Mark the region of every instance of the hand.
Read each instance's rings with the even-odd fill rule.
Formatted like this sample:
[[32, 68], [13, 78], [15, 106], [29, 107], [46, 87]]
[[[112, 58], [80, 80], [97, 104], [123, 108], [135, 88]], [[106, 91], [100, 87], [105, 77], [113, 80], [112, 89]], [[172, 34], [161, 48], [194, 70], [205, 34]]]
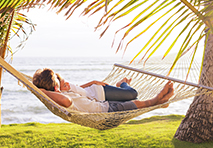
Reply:
[[109, 84], [99, 81], [94, 80], [92, 81], [91, 81], [87, 83], [80, 86], [80, 87], [85, 88], [90, 86], [94, 84], [99, 85], [100, 85], [104, 86]]
[[105, 86], [105, 85], [109, 85], [107, 83], [99, 81], [93, 80], [95, 81], [92, 81], [93, 84]]

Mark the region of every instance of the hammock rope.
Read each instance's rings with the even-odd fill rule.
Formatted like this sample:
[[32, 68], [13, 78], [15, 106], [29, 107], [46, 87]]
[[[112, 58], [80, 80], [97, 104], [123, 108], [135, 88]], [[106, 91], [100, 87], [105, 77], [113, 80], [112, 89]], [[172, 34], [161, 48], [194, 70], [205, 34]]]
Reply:
[[164, 86], [168, 80], [172, 80], [174, 84], [175, 93], [173, 97], [171, 97], [169, 101], [165, 103], [141, 109], [126, 111], [106, 113], [88, 113], [70, 110], [67, 109], [59, 105], [53, 101], [35, 86], [30, 82], [32, 77], [23, 74], [14, 69], [11, 65], [7, 63], [4, 59], [0, 58], [0, 66], [8, 72], [15, 77], [33, 93], [51, 112], [67, 121], [78, 124], [84, 126], [102, 130], [110, 129], [116, 127], [125, 122], [133, 118], [155, 109], [163, 107], [165, 105], [184, 99], [204, 94], [212, 95], [213, 88], [209, 87], [203, 86], [189, 82], [187, 82], [157, 74], [143, 70], [119, 64], [115, 64], [112, 69], [111, 73], [103, 80], [111, 85], [115, 85], [117, 81], [124, 77], [132, 77], [131, 85], [137, 90], [139, 95], [138, 98], [140, 100], [146, 100], [154, 97]]

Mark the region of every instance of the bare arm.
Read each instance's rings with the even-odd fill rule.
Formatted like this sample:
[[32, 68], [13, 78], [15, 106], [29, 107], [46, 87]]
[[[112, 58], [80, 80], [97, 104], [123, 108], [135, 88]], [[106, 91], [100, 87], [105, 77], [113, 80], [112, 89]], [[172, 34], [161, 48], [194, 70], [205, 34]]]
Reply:
[[94, 84], [99, 85], [100, 85], [104, 86], [109, 84], [103, 82], [94, 80], [94, 81], [89, 82], [80, 86], [80, 87], [85, 88], [90, 86]]
[[59, 92], [50, 91], [44, 90], [46, 89], [41, 89], [42, 93], [43, 92], [54, 101], [60, 105], [66, 107], [70, 107], [68, 106], [72, 105], [72, 103], [68, 96], [65, 95]]

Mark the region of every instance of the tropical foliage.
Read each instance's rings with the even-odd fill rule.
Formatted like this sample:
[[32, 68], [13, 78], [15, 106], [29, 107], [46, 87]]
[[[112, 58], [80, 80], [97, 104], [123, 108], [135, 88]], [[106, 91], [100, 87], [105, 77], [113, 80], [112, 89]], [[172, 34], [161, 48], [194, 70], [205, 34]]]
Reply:
[[[115, 21], [119, 21], [123, 18], [128, 18], [128, 22], [116, 30], [115, 36], [120, 33], [123, 34], [117, 46], [117, 51], [122, 49], [126, 50], [131, 43], [137, 39], [139, 40], [141, 36], [147, 38], [142, 43], [142, 47], [132, 61], [143, 52], [141, 60], [147, 56], [147, 59], [155, 53], [159, 49], [167, 49], [164, 55], [164, 58], [174, 48], [179, 50], [179, 51], [173, 65], [174, 66], [178, 59], [185, 53], [190, 50], [193, 50], [192, 62], [201, 39], [209, 33], [213, 28], [211, 24], [213, 10], [212, 8], [213, 2], [209, 0], [190, 0], [189, 2], [185, 0], [157, 0], [153, 1], [143, 0], [130, 0], [126, 1], [122, 0], [95, 0], [91, 1], [81, 0], [49, 0], [47, 3], [46, 0], [2, 0], [0, 3], [0, 7], [1, 19], [10, 12], [14, 11], [14, 9], [18, 10], [23, 9], [29, 9], [37, 5], [50, 5], [50, 8], [57, 10], [57, 14], [63, 12], [68, 20], [75, 10], [83, 7], [82, 15], [92, 16], [101, 11], [103, 13], [105, 10], [105, 14], [101, 17], [96, 29], [104, 29], [100, 36], [102, 37], [105, 33]], [[112, 44], [114, 45], [115, 37]], [[170, 41], [172, 37], [174, 41]], [[169, 39], [169, 43], [165, 42]], [[200, 45], [204, 45], [202, 41]], [[179, 41], [179, 40], [181, 40], [181, 45]]]
[[[0, 23], [0, 42], [3, 46], [2, 47], [4, 51], [6, 49], [10, 54], [8, 55], [12, 55], [17, 51], [13, 51], [11, 47], [9, 46], [8, 41], [12, 39], [14, 37], [18, 37], [20, 40], [20, 44], [16, 47], [20, 50], [23, 46], [24, 48], [24, 43], [35, 28], [35, 24], [32, 23], [27, 17], [27, 16], [17, 11], [13, 11], [12, 13], [5, 13], [5, 15], [1, 18]], [[26, 25], [30, 27], [27, 29], [25, 29], [24, 25]]]

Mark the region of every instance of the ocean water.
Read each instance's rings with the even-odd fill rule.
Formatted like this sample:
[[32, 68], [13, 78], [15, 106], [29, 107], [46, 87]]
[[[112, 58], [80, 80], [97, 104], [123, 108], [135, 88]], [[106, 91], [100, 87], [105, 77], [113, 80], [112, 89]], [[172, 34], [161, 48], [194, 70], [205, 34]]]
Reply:
[[[127, 60], [119, 58], [97, 57], [93, 58], [83, 57], [61, 57], [57, 58], [49, 57], [15, 57], [11, 64], [14, 68], [21, 72], [26, 74], [32, 76], [37, 69], [42, 68], [50, 68], [57, 72], [61, 74], [65, 79], [74, 84], [83, 84], [89, 81], [94, 80], [103, 80], [110, 72], [114, 63], [122, 63], [127, 61]], [[31, 122], [48, 123], [59, 123], [68, 122], [50, 112], [34, 95], [25, 88], [19, 85], [17, 80], [7, 72], [4, 72], [3, 75], [2, 85], [4, 88], [2, 96], [1, 105], [1, 112], [2, 124], [23, 123]], [[140, 119], [148, 117], [155, 115], [160, 115], [177, 114], [184, 115], [192, 101], [193, 98], [190, 98], [171, 104], [168, 108], [164, 109], [158, 109], [142, 115], [135, 118], [136, 119]]]

